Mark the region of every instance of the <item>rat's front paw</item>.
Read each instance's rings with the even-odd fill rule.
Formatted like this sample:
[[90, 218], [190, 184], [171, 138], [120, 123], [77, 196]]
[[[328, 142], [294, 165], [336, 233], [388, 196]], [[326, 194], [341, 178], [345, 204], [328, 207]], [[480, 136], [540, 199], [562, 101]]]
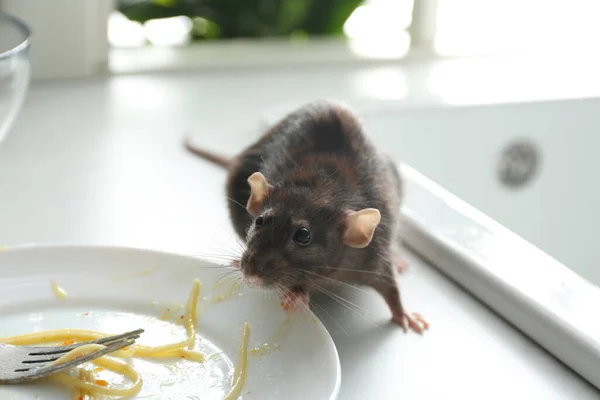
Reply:
[[395, 255], [394, 256], [394, 264], [398, 272], [402, 274], [407, 272], [409, 268], [408, 264], [401, 255], [397, 254]]
[[280, 296], [280, 304], [283, 309], [288, 313], [295, 313], [303, 309], [308, 307], [309, 299], [308, 293], [302, 292], [290, 292]]
[[425, 330], [429, 329], [429, 324], [424, 318], [424, 317], [417, 313], [407, 314], [409, 313], [400, 313], [393, 316], [393, 321], [400, 325], [405, 332], [407, 332], [408, 328], [421, 335]]

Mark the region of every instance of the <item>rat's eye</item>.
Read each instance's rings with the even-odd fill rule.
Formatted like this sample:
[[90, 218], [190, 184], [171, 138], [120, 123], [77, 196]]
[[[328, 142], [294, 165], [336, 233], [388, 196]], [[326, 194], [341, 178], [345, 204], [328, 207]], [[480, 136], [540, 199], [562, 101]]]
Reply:
[[298, 229], [295, 233], [293, 237], [294, 241], [302, 245], [308, 245], [311, 239], [311, 234], [308, 228], [303, 228]]
[[264, 221], [264, 218], [261, 216], [260, 216], [256, 218], [255, 223], [256, 227], [258, 228], [262, 226]]

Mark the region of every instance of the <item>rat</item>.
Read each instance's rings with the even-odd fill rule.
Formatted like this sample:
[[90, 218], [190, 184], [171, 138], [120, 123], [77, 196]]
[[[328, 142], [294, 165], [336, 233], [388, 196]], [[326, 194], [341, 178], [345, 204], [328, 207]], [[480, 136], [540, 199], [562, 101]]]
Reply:
[[420, 314], [405, 312], [395, 274], [404, 270], [406, 265], [399, 253], [400, 208], [403, 195], [402, 180], [395, 161], [378, 150], [367, 136], [361, 123], [350, 109], [335, 102], [319, 100], [304, 105], [286, 115], [255, 142], [235, 157], [228, 158], [200, 148], [186, 141], [187, 150], [228, 170], [226, 189], [230, 215], [235, 231], [247, 244], [240, 261], [236, 263], [247, 285], [277, 291], [281, 297], [281, 305], [287, 312], [294, 312], [309, 304], [309, 293], [323, 285], [339, 283], [363, 285], [373, 288], [383, 297], [391, 312], [393, 321], [401, 326], [405, 332], [409, 329], [421, 334], [429, 325]]

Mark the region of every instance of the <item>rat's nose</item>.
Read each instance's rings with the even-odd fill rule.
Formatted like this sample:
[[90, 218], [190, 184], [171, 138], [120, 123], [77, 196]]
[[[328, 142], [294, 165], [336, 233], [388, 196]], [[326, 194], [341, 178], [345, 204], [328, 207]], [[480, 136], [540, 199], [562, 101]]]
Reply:
[[244, 274], [244, 279], [249, 286], [254, 287], [258, 287], [262, 285], [263, 283], [262, 279], [259, 277], [255, 275], [249, 275], [251, 276], [245, 275]]

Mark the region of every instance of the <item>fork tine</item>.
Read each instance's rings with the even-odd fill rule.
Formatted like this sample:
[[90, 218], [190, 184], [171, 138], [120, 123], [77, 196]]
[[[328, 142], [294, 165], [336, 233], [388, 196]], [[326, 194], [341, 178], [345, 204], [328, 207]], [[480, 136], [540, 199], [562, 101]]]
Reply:
[[90, 344], [100, 344], [107, 345], [111, 343], [122, 339], [129, 338], [137, 339], [144, 330], [142, 329], [139, 329], [121, 334], [106, 337], [102, 338], [92, 341], [82, 342], [64, 346], [42, 347], [34, 347], [35, 351], [30, 352], [28, 356], [40, 356], [47, 355], [62, 354], [66, 353], [71, 350], [80, 346]]
[[64, 354], [55, 354], [54, 356], [49, 358], [31, 359], [24, 360], [23, 359], [22, 364], [30, 364], [43, 363], [52, 362], [56, 360], [62, 356]]
[[105, 343], [131, 337], [139, 338], [139, 336], [145, 331], [142, 329], [136, 329], [138, 330], [131, 331], [123, 334], [110, 336], [110, 337], [101, 338], [95, 341], [92, 341], [85, 344], [105, 344]]
[[135, 343], [135, 339], [126, 338], [112, 343], [103, 349], [98, 350], [82, 357], [79, 357], [64, 363], [50, 366], [44, 366], [32, 368], [26, 368], [15, 370], [16, 372], [26, 373], [14, 381], [25, 381], [42, 378], [50, 375], [56, 372], [68, 369], [108, 354], [120, 349], [131, 345]]

